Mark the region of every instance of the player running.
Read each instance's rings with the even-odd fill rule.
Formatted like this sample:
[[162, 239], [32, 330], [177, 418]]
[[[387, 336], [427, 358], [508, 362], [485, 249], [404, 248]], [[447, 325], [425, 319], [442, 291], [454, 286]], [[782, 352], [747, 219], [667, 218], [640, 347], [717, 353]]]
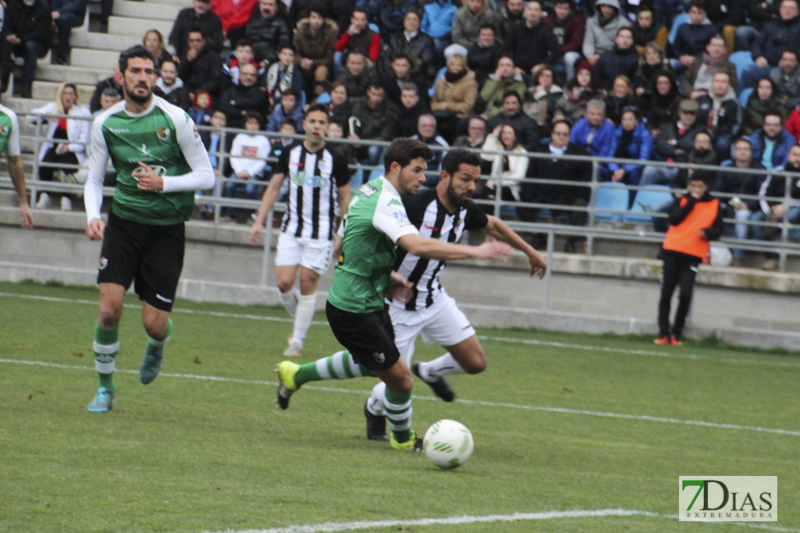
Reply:
[[425, 171], [432, 152], [424, 143], [406, 138], [398, 138], [388, 148], [384, 157], [386, 174], [362, 186], [354, 196], [339, 232], [342, 236], [341, 249], [326, 307], [326, 314], [335, 337], [347, 350], [302, 366], [289, 361], [280, 362], [277, 369], [280, 382], [277, 399], [280, 408], [287, 409], [291, 395], [305, 383], [318, 380], [373, 375], [385, 382], [383, 405], [391, 431], [390, 443], [395, 449], [421, 450], [421, 440], [411, 428], [411, 393], [414, 378], [394, 342], [394, 334], [384, 301], [392, 285], [391, 270], [396, 258], [395, 247], [399, 247], [419, 256], [437, 260], [473, 258], [505, 260], [512, 249], [505, 243], [486, 243], [476, 247], [460, 245], [420, 236], [419, 231], [409, 220], [400, 195], [416, 194], [425, 180]]
[[7, 156], [8, 171], [18, 196], [21, 218], [21, 226], [25, 229], [32, 229], [34, 222], [32, 213], [28, 202], [25, 182], [23, 161], [22, 161], [19, 137], [19, 124], [16, 112], [0, 104], [0, 153], [5, 152]]
[[[125, 293], [135, 279], [135, 290], [142, 302], [142, 320], [148, 339], [145, 356], [140, 368], [140, 382], [147, 385], [158, 376], [165, 348], [174, 328], [169, 317], [183, 264], [185, 243], [184, 223], [194, 213], [194, 191], [214, 187], [214, 173], [207, 153], [191, 118], [183, 110], [152, 94], [156, 79], [154, 55], [142, 46], [137, 45], [120, 53], [117, 81], [123, 88], [124, 99], [94, 119], [91, 136], [91, 156], [89, 174], [84, 192], [87, 221], [86, 233], [90, 240], [103, 240], [99, 263], [100, 306], [94, 333], [94, 355], [100, 383], [97, 394], [87, 408], [92, 412], [106, 412], [111, 410], [115, 393], [113, 378], [115, 359], [120, 347], [118, 332]], [[117, 183], [107, 225], [101, 217], [103, 179], [109, 156], [115, 169]]]

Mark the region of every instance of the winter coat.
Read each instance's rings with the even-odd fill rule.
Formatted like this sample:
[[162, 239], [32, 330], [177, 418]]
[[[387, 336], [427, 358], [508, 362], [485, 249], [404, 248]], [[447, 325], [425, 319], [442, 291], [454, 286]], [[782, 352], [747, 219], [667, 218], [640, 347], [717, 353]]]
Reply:
[[296, 121], [298, 132], [302, 134], [303, 130], [302, 124], [303, 122], [303, 110], [300, 105], [296, 105], [292, 111], [287, 114], [281, 104], [277, 104], [269, 116], [266, 131], [275, 132], [279, 132], [282, 123], [286, 118], [290, 118]]
[[220, 99], [215, 104], [225, 112], [227, 117], [227, 127], [234, 128], [244, 128], [244, 113], [247, 111], [257, 111], [262, 117], [266, 115], [269, 107], [267, 93], [257, 84], [247, 87], [241, 84], [231, 86], [231, 87], [224, 91]]
[[[490, 177], [487, 181], [492, 184], [496, 192], [500, 184], [504, 188], [509, 188], [515, 199], [519, 200], [520, 196], [520, 183], [526, 176], [529, 162], [528, 153], [522, 145], [518, 145], [511, 151], [519, 155], [512, 155], [506, 156], [499, 154], [481, 154], [481, 158], [491, 162], [491, 168]], [[488, 134], [485, 142], [482, 148], [483, 152], [494, 151], [504, 151], [505, 149], [499, 139], [493, 134]], [[504, 165], [503, 158], [508, 157], [508, 170], [504, 170]]]
[[616, 45], [613, 49], [602, 53], [594, 66], [594, 75], [600, 82], [605, 90], [608, 91], [612, 90], [614, 79], [620, 75], [625, 75], [629, 80], [633, 79], [636, 73], [640, 57], [634, 45], [625, 50], [619, 49]]
[[562, 54], [569, 52], [574, 52], [581, 53], [586, 29], [584, 20], [578, 15], [572, 12], [562, 24], [557, 24], [555, 18], [549, 16], [544, 19], [545, 24], [550, 28], [559, 44]]
[[783, 50], [800, 48], [800, 16], [784, 21], [779, 18], [767, 22], [759, 35], [753, 43], [751, 51], [753, 61], [761, 57], [765, 57], [770, 65], [777, 66], [782, 54]]
[[[681, 91], [688, 97], [694, 89], [698, 89], [695, 85], [699, 72], [704, 68], [712, 68], [705, 64], [702, 57], [697, 57], [692, 63], [688, 69], [681, 82]], [[712, 69], [715, 71], [719, 68], [725, 70], [729, 75], [731, 87], [736, 90], [738, 82], [738, 78], [735, 65], [726, 59], [717, 67]]]
[[[772, 156], [771, 167], [774, 168], [782, 165], [785, 163], [791, 148], [796, 142], [794, 137], [785, 129], [783, 129], [776, 143]], [[752, 147], [752, 155], [753, 159], [763, 164], [762, 158], [766, 143], [763, 129], [754, 133], [749, 137]]]
[[614, 39], [618, 30], [623, 27], [631, 27], [631, 22], [619, 14], [619, 4], [617, 0], [599, 0], [594, 6], [603, 5], [610, 5], [616, 9], [617, 15], [609, 22], [604, 26], [601, 27], [599, 21], [599, 12], [587, 20], [585, 35], [582, 48], [584, 57], [589, 57], [595, 54], [600, 54], [605, 51], [613, 49], [615, 45]]
[[224, 39], [222, 22], [219, 16], [214, 12], [210, 10], [198, 17], [193, 7], [180, 10], [168, 38], [169, 45], [174, 49], [177, 56], [182, 57], [186, 52], [188, 45], [188, 36], [191, 29], [200, 29], [206, 40], [206, 48], [212, 50], [217, 54], [221, 53]]
[[593, 128], [589, 124], [588, 119], [584, 118], [577, 122], [573, 127], [570, 136], [570, 142], [571, 142], [587, 150], [593, 157], [613, 157], [614, 153], [613, 150], [615, 142], [615, 126], [609, 121], [604, 119], [600, 127], [594, 130], [590, 146], [587, 146], [590, 134]]
[[268, 19], [262, 16], [257, 3], [245, 29], [245, 37], [251, 41], [251, 45], [256, 61], [266, 60], [270, 63], [276, 62], [281, 47], [292, 43], [292, 32], [286, 18], [278, 14]]
[[[709, 123], [712, 119], [711, 114], [713, 107], [713, 99], [711, 95], [707, 94], [699, 97], [695, 100], [700, 105], [700, 109], [697, 115], [697, 122], [703, 124], [712, 136], [714, 138], [725, 136], [732, 136], [738, 133], [742, 120], [742, 114], [741, 107], [736, 97], [735, 93], [731, 90], [728, 98], [721, 102], [717, 115], [716, 124]], [[724, 156], [728, 154], [720, 154]]]
[[[722, 167], [712, 188], [712, 192], [717, 193], [729, 194], [734, 196], [749, 195], [758, 196], [762, 182], [766, 179], [766, 175], [746, 174], [726, 171], [725, 169], [730, 167]], [[742, 199], [747, 205], [749, 210], [753, 211], [757, 211], [759, 202], [757, 199]], [[760, 170], [764, 170], [764, 166], [753, 158], [748, 168]]]
[[433, 97], [431, 101], [431, 109], [434, 111], [453, 111], [459, 118], [471, 113], [474, 108], [478, 92], [478, 86], [474, 75], [471, 71], [467, 71], [466, 75], [455, 82], [451, 83], [446, 80], [446, 76], [442, 76], [436, 84]]
[[334, 46], [337, 40], [337, 29], [333, 21], [327, 20], [316, 34], [312, 34], [310, 24], [306, 18], [298, 23], [297, 28], [294, 34], [293, 43], [295, 49], [296, 59], [296, 64], [300, 63], [301, 59], [310, 59], [314, 61], [314, 68], [324, 65], [330, 67], [333, 65]]
[[[8, 3], [2, 34], [4, 38], [10, 35], [15, 35], [24, 42], [35, 41], [45, 50], [49, 49], [53, 37], [51, 11], [47, 4], [41, 0], [37, 0], [30, 7], [20, 0]], [[6, 43], [5, 46], [14, 46]]]
[[517, 139], [524, 148], [529, 151], [535, 151], [539, 145], [539, 128], [536, 122], [521, 111], [515, 115], [509, 117], [503, 112], [496, 115], [491, 119], [487, 121], [486, 131], [491, 132], [499, 125], [508, 124], [514, 128], [517, 134]]
[[496, 35], [499, 35], [499, 27], [502, 23], [496, 12], [491, 9], [486, 3], [475, 15], [465, 5], [458, 9], [454, 17], [452, 28], [452, 38], [453, 44], [459, 44], [469, 49], [476, 42], [480, 26], [486, 24], [491, 24], [495, 29]]
[[516, 74], [507, 79], [498, 80], [493, 73], [484, 84], [480, 92], [480, 97], [486, 105], [485, 113], [488, 119], [492, 117], [503, 110], [503, 96], [507, 90], [512, 90], [519, 94], [521, 100], [523, 99], [526, 91], [526, 86], [520, 75]]
[[214, 97], [219, 95], [221, 84], [222, 62], [220, 55], [207, 47], [204, 47], [198, 54], [193, 61], [188, 61], [185, 55], [181, 57], [178, 68], [179, 77], [183, 80], [185, 87], [191, 92], [195, 92], [200, 89], [205, 89]]
[[[633, 132], [632, 138], [628, 146], [626, 157], [630, 159], [636, 159], [642, 161], [649, 161], [652, 149], [653, 141], [650, 133], [643, 123], [639, 123]], [[630, 164], [620, 165], [617, 163], [613, 162], [608, 164], [608, 168], [612, 173], [622, 167], [626, 171], [628, 178], [628, 183], [634, 185], [638, 184], [643, 170], [643, 165]], [[616, 127], [611, 153], [616, 155], [619, 144], [624, 132], [622, 125]]]
[[421, 23], [421, 31], [435, 39], [441, 38], [451, 34], [453, 22], [458, 8], [452, 4], [452, 0], [441, 0], [434, 1], [425, 5]]
[[489, 75], [495, 71], [500, 58], [506, 53], [502, 46], [496, 42], [492, 47], [482, 47], [476, 44], [468, 49], [467, 58], [467, 67], [474, 72], [476, 77], [476, 81], [481, 85], [488, 79]]
[[720, 29], [716, 26], [712, 24], [702, 24], [696, 25], [685, 23], [679, 26], [676, 36], [670, 47], [670, 56], [676, 58], [686, 55], [700, 57], [705, 50], [708, 43], [713, 36], [720, 33]]
[[[697, 133], [705, 130], [704, 126], [697, 121], [681, 134], [678, 129], [677, 122], [663, 124], [661, 130], [654, 143], [655, 152], [660, 160], [664, 161], [671, 160], [677, 162], [687, 162], [689, 153], [693, 150], [694, 144], [694, 138]], [[679, 148], [683, 152], [678, 152]]]
[[562, 56], [562, 52], [557, 40], [551, 29], [545, 23], [541, 22], [530, 29], [525, 23], [513, 26], [505, 42], [505, 46], [516, 67], [527, 73], [536, 65], [544, 63], [554, 66]]
[[[590, 162], [562, 159], [549, 158], [531, 158], [528, 168], [527, 177], [534, 179], [548, 179], [587, 183], [591, 181], [592, 166]], [[521, 187], [520, 198], [522, 202], [541, 203], [550, 204], [554, 206], [566, 205], [571, 206], [576, 204], [575, 199], [589, 200], [590, 188], [567, 185], [536, 183], [536, 181], [523, 183]], [[580, 156], [585, 156], [589, 155], [584, 149], [573, 143], [569, 143], [563, 155]], [[551, 154], [548, 145], [536, 151], [540, 153]]]
[[245, 27], [250, 19], [253, 8], [258, 4], [258, 0], [243, 0], [236, 4], [233, 0], [211, 0], [211, 10], [219, 15], [222, 25], [223, 31], [228, 34], [232, 29]]
[[433, 82], [436, 75], [437, 70], [435, 58], [435, 45], [433, 39], [428, 35], [419, 31], [410, 41], [406, 38], [404, 32], [402, 32], [392, 35], [388, 40], [389, 46], [389, 50], [384, 53], [384, 69], [388, 72], [392, 60], [398, 55], [405, 54], [412, 58], [416, 58], [419, 63], [419, 72], [426, 77], [429, 83]]
[[[85, 120], [74, 118], [67, 118], [67, 126], [68, 148], [77, 158], [80, 165], [86, 158], [86, 150], [90, 137], [92, 120]], [[48, 115], [56, 113], [56, 104], [52, 102], [39, 108], [33, 109], [28, 117], [29, 123], [36, 124], [37, 114]], [[91, 117], [91, 112], [86, 108], [77, 104], [72, 106], [67, 116], [72, 117]], [[54, 117], [45, 120], [48, 128], [46, 139], [52, 139], [58, 126], [59, 119]], [[43, 142], [39, 152], [39, 160], [43, 159], [48, 150], [54, 146], [53, 141]]]
[[350, 132], [356, 134], [362, 139], [390, 141], [396, 136], [396, 127], [394, 119], [394, 108], [385, 100], [377, 109], [371, 109], [366, 102], [361, 102], [354, 105], [352, 115], [360, 121], [360, 125], [355, 132]]

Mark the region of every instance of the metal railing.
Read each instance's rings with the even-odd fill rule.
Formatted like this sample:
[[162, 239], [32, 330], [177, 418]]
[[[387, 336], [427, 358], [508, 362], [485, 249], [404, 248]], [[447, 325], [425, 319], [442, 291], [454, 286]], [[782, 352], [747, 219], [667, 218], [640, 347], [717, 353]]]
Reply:
[[[784, 203], [787, 213], [780, 222], [725, 219], [726, 229], [735, 224], [745, 224], [751, 227], [759, 226], [775, 233], [773, 240], [736, 239], [726, 234], [720, 241], [726, 246], [754, 252], [775, 252], [778, 256], [781, 270], [785, 269], [788, 257], [800, 255], [800, 245], [791, 237], [800, 232], [800, 225], [791, 224], [788, 219], [789, 207], [800, 208], [800, 200], [790, 198], [792, 180], [800, 176], [778, 175], [773, 171], [690, 164], [564, 155], [559, 158], [591, 164], [591, 179], [587, 182], [566, 181], [547, 178], [526, 178], [522, 181], [506, 182], [502, 177], [482, 176], [491, 179], [497, 184], [495, 198], [491, 200], [475, 200], [519, 232], [547, 234], [548, 238], [548, 252], [552, 253], [554, 237], [585, 237], [587, 242], [586, 250], [589, 255], [594, 254], [595, 241], [600, 239], [644, 243], [661, 243], [664, 235], [642, 225], [634, 226], [618, 222], [610, 224], [598, 221], [598, 214], [614, 215], [620, 218], [632, 212], [628, 209], [610, 210], [597, 205], [598, 188], [609, 187], [608, 182], [600, 181], [601, 165], [609, 163], [675, 168], [697, 169], [754, 175], [771, 175], [773, 179], [787, 179], [785, 197], [779, 198], [726, 194], [716, 194], [726, 204], [734, 196], [744, 200], [763, 200]], [[92, 119], [62, 115], [44, 115], [19, 113], [21, 124], [28, 115], [33, 118], [33, 133], [22, 131], [21, 143], [33, 144], [33, 153], [22, 153], [32, 169], [26, 176], [27, 187], [34, 199], [42, 192], [82, 194], [83, 185], [38, 180], [39, 169], [46, 166], [65, 168], [64, 164], [50, 164], [40, 161], [38, 154], [43, 144], [52, 141], [46, 138], [43, 126], [47, 119], [67, 118], [87, 121]], [[588, 206], [562, 205], [517, 201], [511, 202], [502, 200], [502, 189], [523, 183], [534, 185], [554, 185], [589, 189]], [[256, 210], [260, 204], [260, 194], [253, 200], [223, 197], [222, 190], [225, 183], [248, 184], [253, 182], [223, 175], [219, 172], [214, 190], [197, 192], [196, 201], [198, 205], [212, 206], [214, 215], [209, 224], [219, 224], [222, 208], [233, 208]], [[586, 225], [578, 226], [553, 222], [521, 220], [515, 215], [518, 208], [557, 210], [561, 212], [583, 212], [586, 216]], [[209, 154], [218, 158], [218, 168], [225, 170], [232, 155], [225, 150], [231, 136], [252, 132], [248, 130], [202, 126], [198, 130], [219, 132], [218, 150]], [[388, 142], [340, 139], [329, 139], [330, 142], [360, 146], [389, 146]], [[373, 170], [382, 170], [382, 165], [374, 166], [357, 163], [349, 166], [352, 171], [362, 174], [365, 182]], [[270, 139], [303, 139], [304, 135], [287, 135], [271, 132], [258, 132]], [[470, 150], [480, 155], [520, 155], [515, 152]], [[534, 152], [527, 155], [530, 159], [556, 159], [552, 154]], [[627, 191], [660, 190], [664, 188], [625, 185]], [[4, 176], [0, 181], [0, 187], [11, 188], [10, 179]], [[656, 210], [645, 214], [655, 218], [662, 218], [668, 216]], [[272, 152], [265, 160], [270, 167], [277, 161]], [[113, 187], [104, 187], [104, 195], [113, 197]], [[266, 231], [266, 247], [271, 246], [271, 231]], [[268, 171], [260, 184], [264, 189], [268, 183]], [[280, 213], [285, 211], [285, 206], [278, 204], [274, 210]], [[271, 227], [273, 212], [266, 219]], [[682, 190], [672, 189], [673, 194], [683, 194]], [[448, 150], [433, 145], [432, 150]], [[82, 168], [71, 166], [77, 172]]]

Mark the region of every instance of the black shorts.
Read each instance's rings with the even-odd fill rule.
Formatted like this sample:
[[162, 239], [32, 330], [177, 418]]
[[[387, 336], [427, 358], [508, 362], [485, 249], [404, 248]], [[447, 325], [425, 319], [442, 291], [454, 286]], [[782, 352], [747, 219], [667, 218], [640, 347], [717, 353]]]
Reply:
[[184, 223], [163, 226], [142, 224], [124, 219], [110, 213], [104, 235], [99, 263], [97, 283], [115, 283], [127, 288], [135, 281], [135, 291], [140, 299], [161, 310], [170, 311], [173, 304], [183, 264], [185, 245]]
[[370, 313], [361, 314], [344, 311], [326, 301], [326, 315], [334, 335], [340, 344], [348, 350], [355, 361], [371, 370], [387, 370], [395, 364], [401, 356], [394, 342], [394, 332], [387, 309]]

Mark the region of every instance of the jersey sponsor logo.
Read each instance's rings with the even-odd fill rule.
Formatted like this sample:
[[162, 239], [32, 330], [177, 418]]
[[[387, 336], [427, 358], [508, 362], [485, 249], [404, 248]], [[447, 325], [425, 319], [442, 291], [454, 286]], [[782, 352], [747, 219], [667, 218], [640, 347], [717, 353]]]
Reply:
[[[162, 177], [166, 176], [167, 172], [166, 168], [162, 166], [154, 165], [150, 167], [158, 176]], [[145, 173], [146, 169], [142, 167], [138, 167], [131, 172], [132, 177], [138, 182], [139, 180], [139, 176]]]
[[303, 172], [299, 172], [291, 177], [291, 182], [296, 186], [303, 186], [317, 188], [327, 187], [330, 183], [330, 179], [320, 176], [310, 176]]
[[157, 131], [157, 135], [160, 140], [164, 141], [168, 141], [171, 136], [171, 130], [168, 128], [162, 128]]
[[364, 183], [359, 189], [358, 192], [367, 197], [369, 197], [373, 195], [378, 192], [377, 188], [376, 188], [368, 183]]
[[409, 220], [405, 211], [394, 211], [392, 214], [397, 221], [402, 222], [409, 222]]
[[99, 269], [101, 270], [103, 270], [107, 267], [108, 263], [108, 259], [104, 257], [101, 256], [99, 259]]
[[128, 133], [131, 131], [127, 128], [109, 128], [110, 131], [114, 133]]
[[10, 131], [10, 129], [8, 126], [4, 125], [2, 126], [0, 126], [0, 135], [4, 136], [4, 137], [8, 135]]

